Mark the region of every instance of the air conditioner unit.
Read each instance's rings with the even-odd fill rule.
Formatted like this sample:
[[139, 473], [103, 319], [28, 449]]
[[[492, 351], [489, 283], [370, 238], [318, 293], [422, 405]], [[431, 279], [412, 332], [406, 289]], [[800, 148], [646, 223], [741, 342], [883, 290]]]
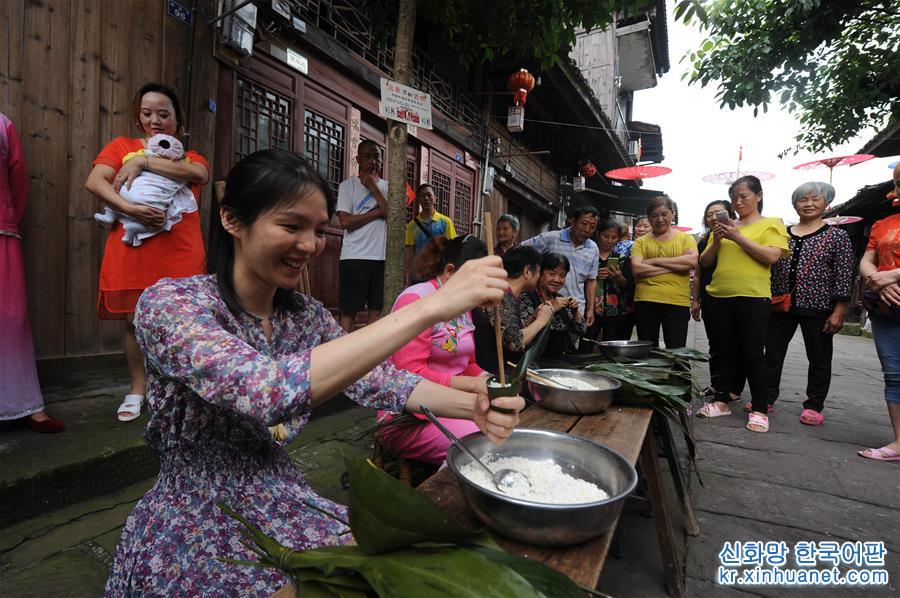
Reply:
[[640, 145], [639, 141], [628, 141], [628, 154], [633, 160], [637, 161], [639, 157], [638, 155], [640, 150]]
[[[222, 20], [222, 35], [226, 44], [245, 56], [252, 55], [257, 14], [257, 8], [255, 4], [249, 3], [229, 15]], [[223, 12], [231, 11], [239, 4], [240, 0], [225, 0], [223, 4]]]

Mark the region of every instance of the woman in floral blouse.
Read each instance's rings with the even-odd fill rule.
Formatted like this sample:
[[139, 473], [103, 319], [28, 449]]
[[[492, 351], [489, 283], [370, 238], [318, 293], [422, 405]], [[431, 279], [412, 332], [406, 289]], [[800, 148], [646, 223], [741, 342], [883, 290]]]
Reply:
[[[266, 149], [246, 157], [230, 171], [213, 239], [211, 275], [162, 280], [144, 291], [135, 313], [137, 340], [146, 359], [151, 417], [144, 435], [160, 455], [160, 472], [156, 484], [136, 505], [124, 527], [105, 592], [107, 596], [268, 596], [289, 582], [281, 572], [223, 563], [220, 559], [252, 559], [254, 554], [241, 544], [239, 529], [215, 504], [226, 503], [283, 544], [300, 549], [351, 542], [345, 507], [317, 496], [267, 427], [283, 423], [290, 441], [302, 430], [313, 407], [342, 392], [358, 403], [371, 407], [415, 412], [424, 401], [440, 416], [473, 419], [493, 441], [503, 441], [517, 421], [517, 415], [490, 411], [488, 397], [452, 390], [381, 362], [434, 322], [448, 320], [486, 301], [500, 301], [507, 284], [498, 259], [486, 258], [467, 263], [441, 291], [347, 336], [320, 302], [295, 292], [304, 265], [324, 250], [327, 225], [336, 208], [334, 198], [326, 182], [296, 153]], [[502, 404], [517, 412], [525, 402], [514, 396]]]
[[[522, 353], [540, 331], [550, 322], [553, 312], [549, 305], [540, 307], [526, 319], [521, 300], [524, 295], [535, 288], [541, 274], [541, 254], [531, 246], [517, 246], [503, 255], [503, 264], [509, 278], [509, 288], [504, 296], [499, 308], [504, 354], [504, 358], [513, 362], [517, 362]], [[494, 322], [494, 310], [490, 308], [482, 308], [474, 311], [474, 320], [476, 328], [476, 359], [479, 365], [487, 371], [497, 373], [503, 365], [498, 363]]]
[[[618, 224], [612, 220], [599, 222], [595, 235], [599, 250], [599, 267], [597, 277], [597, 289], [593, 308], [595, 315], [594, 324], [589, 327], [586, 336], [591, 339], [602, 340], [626, 340], [630, 338], [635, 318], [633, 311], [632, 298], [633, 280], [631, 276], [630, 258], [616, 252], [615, 247], [618, 241]], [[592, 343], [585, 343], [581, 350], [589, 352], [593, 349]]]
[[809, 182], [798, 187], [792, 194], [792, 203], [800, 219], [799, 223], [788, 228], [790, 256], [779, 259], [771, 269], [772, 296], [790, 294], [791, 299], [789, 312], [773, 312], [770, 319], [765, 353], [768, 370], [768, 403], [772, 406], [779, 396], [782, 368], [789, 344], [799, 325], [802, 334], [809, 364], [806, 395], [799, 421], [807, 425], [819, 426], [824, 423], [823, 409], [830, 385], [833, 337], [843, 326], [851, 293], [854, 274], [853, 250], [848, 234], [823, 222], [822, 215], [835, 196], [835, 190], [829, 183]]
[[567, 257], [559, 253], [549, 252], [542, 255], [541, 276], [535, 289], [521, 296], [522, 315], [525, 321], [535, 320], [535, 313], [543, 304], [550, 305], [553, 311], [547, 343], [539, 358], [553, 360], [562, 360], [566, 354], [574, 354], [578, 349], [580, 338], [585, 334], [586, 326], [577, 299], [560, 295], [570, 268], [570, 263]]

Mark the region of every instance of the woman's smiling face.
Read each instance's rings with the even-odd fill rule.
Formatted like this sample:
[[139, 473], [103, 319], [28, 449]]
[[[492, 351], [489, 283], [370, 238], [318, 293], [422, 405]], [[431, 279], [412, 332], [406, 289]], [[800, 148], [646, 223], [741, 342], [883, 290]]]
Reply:
[[236, 229], [228, 231], [235, 237], [235, 271], [242, 274], [267, 287], [290, 289], [296, 288], [301, 276], [302, 267], [325, 249], [325, 231], [329, 221], [326, 202], [323, 194], [317, 189], [291, 203], [286, 203], [260, 215], [253, 223], [247, 226], [238, 225]]
[[567, 271], [563, 265], [560, 265], [553, 269], [544, 269], [541, 273], [541, 281], [540, 286], [551, 294], [557, 294], [561, 290], [565, 283], [567, 275]]
[[151, 137], [157, 134], [175, 135], [178, 125], [175, 110], [171, 100], [164, 94], [156, 92], [148, 92], [141, 97], [139, 116], [139, 123], [147, 138]]

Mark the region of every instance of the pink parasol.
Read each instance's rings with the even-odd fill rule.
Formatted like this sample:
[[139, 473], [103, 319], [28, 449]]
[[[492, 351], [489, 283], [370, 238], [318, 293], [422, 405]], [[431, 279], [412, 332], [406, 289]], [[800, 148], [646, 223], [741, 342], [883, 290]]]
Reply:
[[795, 166], [794, 170], [804, 170], [818, 168], [824, 166], [829, 169], [829, 183], [832, 183], [833, 168], [837, 166], [846, 165], [851, 166], [875, 158], [873, 154], [857, 154], [851, 155], [818, 159]]
[[864, 219], [858, 216], [831, 216], [833, 217], [824, 218], [823, 222], [833, 226], [838, 226], [842, 225], [855, 223]]
[[711, 174], [703, 177], [702, 181], [710, 183], [731, 184], [743, 176], [755, 176], [761, 181], [765, 181], [770, 180], [776, 176], [772, 173], [763, 171], [729, 171]]
[[686, 226], [677, 225], [673, 225], [672, 228], [682, 232], [690, 232], [692, 229], [692, 227]]
[[638, 180], [656, 177], [671, 173], [672, 169], [667, 167], [652, 165], [646, 165], [642, 166], [631, 166], [608, 171], [603, 175], [610, 179], [620, 180]]

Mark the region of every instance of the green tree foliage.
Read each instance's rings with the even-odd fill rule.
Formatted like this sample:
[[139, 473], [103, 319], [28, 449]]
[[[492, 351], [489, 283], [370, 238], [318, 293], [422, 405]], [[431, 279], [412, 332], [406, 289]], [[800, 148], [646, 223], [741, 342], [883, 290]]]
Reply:
[[[496, 2], [481, 0], [418, 0], [418, 12], [445, 32], [452, 47], [457, 51], [462, 65], [469, 66], [478, 61], [489, 62], [505, 58], [539, 60], [543, 68], [548, 68], [558, 61], [561, 48], [575, 43], [575, 34], [579, 27], [587, 29], [604, 28], [618, 16], [633, 14], [640, 8], [653, 3], [634, 0], [535, 0], [523, 2]], [[381, 15], [377, 28], [391, 35], [396, 25], [396, 0], [365, 0], [369, 14]]]
[[717, 97], [722, 107], [752, 106], [765, 112], [775, 97], [800, 120], [801, 129], [796, 138], [796, 150], [821, 151], [845, 142], [868, 127], [882, 128], [889, 120], [900, 120], [900, 4], [895, 0], [741, 0], [719, 1], [681, 0], [675, 6], [675, 16], [687, 23], [697, 20], [707, 39], [681, 60], [689, 60], [693, 70], [686, 74], [690, 83], [718, 85]]

